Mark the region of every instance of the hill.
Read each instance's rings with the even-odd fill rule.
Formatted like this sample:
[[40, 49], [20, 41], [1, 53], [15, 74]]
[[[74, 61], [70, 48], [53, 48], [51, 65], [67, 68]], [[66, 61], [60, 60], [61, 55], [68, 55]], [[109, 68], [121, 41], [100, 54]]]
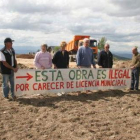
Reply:
[[124, 56], [119, 56], [115, 54], [113, 54], [114, 58], [114, 60], [132, 60], [130, 58], [122, 57]]

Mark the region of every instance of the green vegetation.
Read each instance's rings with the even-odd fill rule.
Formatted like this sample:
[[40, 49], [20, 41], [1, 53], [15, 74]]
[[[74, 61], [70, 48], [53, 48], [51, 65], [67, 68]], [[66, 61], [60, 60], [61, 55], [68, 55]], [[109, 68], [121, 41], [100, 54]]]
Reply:
[[55, 46], [53, 50], [55, 51], [53, 52], [57, 52], [60, 48], [60, 46]]
[[107, 38], [103, 37], [99, 40], [98, 47], [99, 51], [100, 50], [104, 49], [104, 45], [106, 44]]

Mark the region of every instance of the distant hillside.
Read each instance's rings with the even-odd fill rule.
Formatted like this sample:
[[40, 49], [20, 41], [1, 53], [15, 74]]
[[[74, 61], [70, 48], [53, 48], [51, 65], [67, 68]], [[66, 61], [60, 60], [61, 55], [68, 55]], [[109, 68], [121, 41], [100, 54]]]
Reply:
[[130, 58], [128, 58], [120, 56], [113, 54], [115, 60], [130, 60]]

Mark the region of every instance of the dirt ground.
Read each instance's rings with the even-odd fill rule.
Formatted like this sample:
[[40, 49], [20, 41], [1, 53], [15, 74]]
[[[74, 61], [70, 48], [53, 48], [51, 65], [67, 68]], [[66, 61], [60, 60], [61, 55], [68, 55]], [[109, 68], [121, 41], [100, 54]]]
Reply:
[[20, 98], [16, 101], [7, 101], [2, 99], [2, 93], [0, 96], [0, 139], [3, 140], [140, 140], [140, 92], [130, 92], [115, 90], [113, 91], [103, 91], [93, 92], [88, 95], [82, 94], [78, 96], [74, 93], [70, 93], [67, 95], [59, 97], [55, 95], [51, 96], [41, 96], [26, 98]]
[[[1, 87], [0, 90], [0, 140], [140, 140], [140, 92], [123, 90], [94, 91], [87, 95], [85, 93], [81, 93], [78, 97], [75, 93], [69, 93], [60, 97], [56, 95], [51, 95], [41, 96], [41, 95], [29, 97], [21, 97], [16, 100], [18, 101], [8, 101], [3, 99], [2, 94]], [[32, 60], [20, 60], [18, 57], [18, 62], [22, 64], [22, 61], [25, 63], [20, 67], [25, 67], [27, 63], [27, 66], [33, 67]], [[75, 67], [75, 63], [71, 63], [71, 66]]]

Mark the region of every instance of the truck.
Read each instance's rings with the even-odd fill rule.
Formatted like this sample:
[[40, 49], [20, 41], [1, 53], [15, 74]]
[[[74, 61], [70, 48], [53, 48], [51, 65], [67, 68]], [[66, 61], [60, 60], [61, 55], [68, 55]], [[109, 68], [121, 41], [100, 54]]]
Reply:
[[94, 56], [95, 59], [97, 57], [98, 49], [97, 44], [97, 40], [95, 39], [91, 39], [90, 36], [86, 35], [75, 35], [73, 39], [74, 40], [72, 40], [67, 44], [66, 49], [69, 53], [70, 57], [70, 62], [74, 62], [76, 59], [76, 55], [79, 48], [79, 47], [83, 45], [83, 40], [84, 38], [88, 38], [90, 41], [89, 47], [93, 50]]

